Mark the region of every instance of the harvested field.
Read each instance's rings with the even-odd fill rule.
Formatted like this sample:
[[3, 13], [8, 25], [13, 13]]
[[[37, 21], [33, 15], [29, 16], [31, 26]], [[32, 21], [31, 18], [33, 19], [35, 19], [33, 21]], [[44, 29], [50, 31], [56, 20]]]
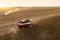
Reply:
[[[60, 31], [60, 8], [58, 7], [51, 7], [53, 8], [50, 7], [48, 8], [18, 8], [21, 10], [13, 12], [12, 12], [4, 16], [0, 16], [0, 40], [60, 40], [60, 33], [59, 35]], [[22, 29], [18, 29], [16, 23], [22, 19], [27, 17], [30, 18], [31, 18], [33, 23], [33, 27], [31, 28]], [[8, 12], [9, 10], [13, 10], [11, 9], [4, 11], [4, 13]], [[14, 9], [15, 9], [15, 8], [14, 7]]]

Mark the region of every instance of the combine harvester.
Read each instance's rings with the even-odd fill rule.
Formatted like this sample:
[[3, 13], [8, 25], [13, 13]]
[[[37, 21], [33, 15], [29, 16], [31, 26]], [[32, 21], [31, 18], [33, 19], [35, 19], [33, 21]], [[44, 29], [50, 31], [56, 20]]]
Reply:
[[27, 19], [29, 18], [22, 20], [18, 22], [17, 23], [18, 28], [24, 28], [22, 29], [27, 28], [31, 28], [32, 27], [32, 23], [31, 19]]
[[3, 16], [7, 15], [3, 12], [0, 12], [1, 17], [2, 16]]
[[20, 10], [19, 8], [15, 8], [17, 9], [13, 9], [6, 11], [8, 12], [1, 12], [1, 16], [3, 16], [13, 13], [11, 12], [16, 12]]

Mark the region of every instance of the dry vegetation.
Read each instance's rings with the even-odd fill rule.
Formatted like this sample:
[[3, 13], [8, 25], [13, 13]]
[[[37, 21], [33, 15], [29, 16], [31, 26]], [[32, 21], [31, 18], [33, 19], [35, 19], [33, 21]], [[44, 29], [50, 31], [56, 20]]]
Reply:
[[[20, 10], [16, 12], [12, 12], [12, 13], [5, 16], [0, 16], [0, 25], [2, 25], [1, 27], [0, 28], [0, 40], [60, 40], [60, 8], [58, 7], [55, 7], [51, 8], [19, 8]], [[27, 17], [35, 19], [34, 18], [36, 19], [32, 21], [36, 21], [37, 20], [37, 22], [35, 24], [33, 23], [34, 24], [32, 28], [20, 29], [17, 28], [16, 23], [9, 25], [2, 26], [4, 25], [2, 24], [4, 24], [12, 22], [13, 23], [14, 21], [18, 21], [22, 19], [22, 18], [26, 18]], [[47, 15], [54, 15], [52, 14], [59, 14], [57, 15], [53, 16], [49, 16]], [[42, 19], [40, 19], [42, 17], [44, 16], [48, 16], [48, 17], [46, 17]], [[40, 18], [38, 19], [37, 18], [37, 17]], [[10, 9], [9, 8], [9, 10], [10, 10]], [[23, 10], [22, 11], [22, 9], [23, 9]], [[8, 11], [8, 10], [7, 9], [7, 11]], [[6, 11], [5, 10], [5, 12], [6, 12]], [[1, 24], [1, 22], [2, 22], [2, 23]]]

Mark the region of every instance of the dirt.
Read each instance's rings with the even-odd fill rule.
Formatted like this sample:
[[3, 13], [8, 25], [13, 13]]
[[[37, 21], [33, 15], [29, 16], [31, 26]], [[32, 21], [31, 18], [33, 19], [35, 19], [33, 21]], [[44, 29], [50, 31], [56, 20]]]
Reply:
[[[52, 11], [50, 9], [49, 10], [48, 9], [46, 11], [44, 11], [44, 9], [43, 10], [41, 9], [41, 10], [40, 9], [39, 10], [37, 9], [37, 12], [36, 9], [32, 11], [30, 8], [29, 12], [26, 11], [27, 10], [24, 11], [19, 13], [19, 12], [18, 13], [16, 12], [16, 14], [10, 14], [6, 16], [2, 16], [0, 17], [1, 20], [0, 20], [0, 40], [60, 40], [60, 36], [59, 36], [60, 34], [59, 33], [60, 33], [60, 31], [59, 31], [60, 29], [59, 29], [60, 27], [59, 26], [60, 26], [60, 18], [59, 17], [60, 17], [60, 12], [59, 12], [59, 9], [56, 9], [54, 8], [54, 10]], [[23, 19], [23, 16], [25, 19], [27, 17], [31, 18], [33, 23], [33, 27], [32, 28], [26, 28], [26, 29], [18, 29], [16, 23], [17, 23], [17, 21], [20, 21], [21, 19]], [[31, 13], [31, 14], [26, 14], [26, 13]], [[19, 18], [21, 14], [21, 18]], [[46, 11], [49, 11], [49, 12], [46, 12]], [[43, 14], [40, 14], [40, 13], [43, 13]], [[52, 13], [51, 15], [50, 13]], [[36, 13], [35, 13], [36, 10]], [[25, 12], [23, 13], [23, 12]], [[47, 14], [47, 13], [49, 13]], [[12, 17], [12, 16], [14, 16]], [[57, 10], [57, 11], [56, 11]], [[56, 12], [56, 13], [55, 13]], [[25, 14], [24, 14], [25, 13]], [[34, 14], [35, 13], [35, 14]], [[38, 13], [38, 14], [37, 13]], [[16, 20], [15, 20], [16, 19]]]

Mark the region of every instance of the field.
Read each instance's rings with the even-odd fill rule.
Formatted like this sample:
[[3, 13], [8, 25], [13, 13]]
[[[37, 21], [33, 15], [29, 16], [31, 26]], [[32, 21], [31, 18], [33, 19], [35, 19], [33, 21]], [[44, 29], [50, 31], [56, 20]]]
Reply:
[[[1, 12], [7, 13], [9, 13], [4, 16], [1, 16], [1, 13], [0, 14], [0, 40], [60, 40], [60, 7], [36, 7], [28, 8], [18, 7], [14, 7], [16, 8], [12, 8], [8, 9], [10, 8], [0, 9], [0, 13]], [[32, 19], [33, 27], [32, 28], [18, 29], [16, 24], [18, 24], [16, 23], [22, 19], [24, 19], [25, 18], [31, 18]], [[19, 9], [17, 12], [16, 9]], [[13, 11], [8, 11], [11, 10]]]

